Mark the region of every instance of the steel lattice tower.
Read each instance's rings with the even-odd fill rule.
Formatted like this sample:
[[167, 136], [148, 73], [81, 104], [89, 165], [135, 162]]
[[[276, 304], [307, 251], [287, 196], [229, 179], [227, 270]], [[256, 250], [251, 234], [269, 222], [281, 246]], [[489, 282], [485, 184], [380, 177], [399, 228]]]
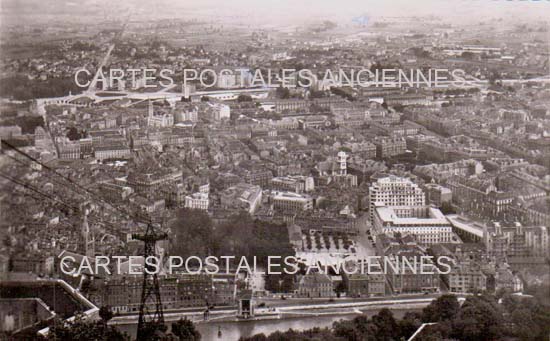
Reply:
[[[142, 289], [141, 299], [139, 311], [139, 315], [137, 335], [137, 340], [148, 340], [150, 335], [151, 330], [157, 326], [164, 325], [163, 309], [158, 276], [158, 271], [154, 271], [153, 266], [147, 264], [145, 261], [148, 257], [156, 257], [155, 251], [156, 242], [167, 238], [167, 233], [158, 233], [152, 223], [148, 223], [144, 234], [134, 234], [133, 238], [144, 242], [144, 253], [143, 251], [144, 263]], [[153, 301], [154, 303], [154, 311], [150, 311], [147, 303]], [[161, 265], [159, 260], [158, 265]]]

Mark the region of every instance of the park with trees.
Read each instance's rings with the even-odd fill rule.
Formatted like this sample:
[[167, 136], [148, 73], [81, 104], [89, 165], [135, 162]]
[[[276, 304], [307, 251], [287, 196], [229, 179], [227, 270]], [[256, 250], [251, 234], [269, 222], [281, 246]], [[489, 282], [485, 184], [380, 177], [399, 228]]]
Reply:
[[414, 339], [420, 341], [453, 340], [473, 341], [498, 340], [546, 340], [550, 334], [550, 303], [549, 286], [530, 288], [531, 295], [515, 295], [505, 291], [500, 291], [496, 295], [482, 294], [468, 296], [461, 305], [456, 295], [445, 294], [436, 299], [422, 310], [408, 312], [400, 319], [396, 319], [391, 310], [385, 308], [369, 318], [365, 313], [350, 320], [341, 320], [333, 324], [331, 328], [315, 328], [303, 331], [289, 330], [284, 332], [278, 331], [269, 335], [259, 334], [246, 338], [241, 338], [240, 341], [265, 341], [294, 340], [298, 341], [315, 340], [346, 341], [379, 341], [406, 340], [411, 337], [424, 322], [428, 325]]

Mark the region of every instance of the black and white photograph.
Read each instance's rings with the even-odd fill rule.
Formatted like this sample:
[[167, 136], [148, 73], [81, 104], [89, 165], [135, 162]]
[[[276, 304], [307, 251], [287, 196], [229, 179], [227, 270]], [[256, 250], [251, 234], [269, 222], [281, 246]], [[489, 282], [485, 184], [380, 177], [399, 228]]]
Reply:
[[0, 0], [0, 340], [14, 341], [322, 341], [550, 341], [550, 0], [7, 0]]

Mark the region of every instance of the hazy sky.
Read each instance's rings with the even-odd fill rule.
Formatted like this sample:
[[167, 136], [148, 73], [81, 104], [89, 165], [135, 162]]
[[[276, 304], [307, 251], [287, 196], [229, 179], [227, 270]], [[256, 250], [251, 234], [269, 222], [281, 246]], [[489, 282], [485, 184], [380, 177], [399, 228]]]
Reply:
[[550, 18], [550, 0], [350, 0], [113, 0], [0, 0], [2, 17], [12, 18], [32, 14], [64, 15], [71, 14], [82, 16], [102, 16], [125, 12], [130, 8], [139, 16], [186, 18], [195, 16], [199, 18], [210, 15], [220, 18], [249, 18], [266, 22], [291, 20], [298, 24], [300, 19], [323, 18], [343, 20], [359, 15], [366, 14], [374, 19], [383, 16], [417, 16], [432, 15], [441, 17], [445, 20], [476, 20], [489, 16], [513, 17], [520, 21], [536, 18]]

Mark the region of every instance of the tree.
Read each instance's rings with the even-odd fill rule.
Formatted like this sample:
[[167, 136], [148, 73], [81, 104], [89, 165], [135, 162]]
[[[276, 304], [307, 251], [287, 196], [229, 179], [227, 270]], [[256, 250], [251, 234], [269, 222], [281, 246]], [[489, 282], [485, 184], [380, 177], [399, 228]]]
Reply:
[[421, 47], [414, 47], [409, 50], [418, 58], [430, 58], [431, 56], [430, 52], [425, 50]]
[[379, 335], [379, 329], [377, 325], [373, 321], [368, 319], [368, 316], [364, 315], [360, 315], [353, 320], [355, 330], [358, 336], [357, 340], [375, 341], [378, 340]]
[[156, 341], [165, 340], [167, 337], [166, 333], [167, 329], [167, 326], [161, 323], [154, 322], [146, 322], [142, 330], [143, 339], [150, 341]]
[[197, 341], [201, 339], [201, 335], [199, 331], [195, 327], [192, 321], [185, 319], [181, 319], [176, 322], [172, 323], [172, 333], [180, 339], [178, 340], [193, 341]]
[[511, 334], [523, 340], [539, 340], [550, 334], [550, 306], [547, 301], [548, 291], [541, 288], [533, 286], [526, 290], [535, 296], [533, 297], [517, 297], [508, 292], [502, 293], [502, 305], [508, 313], [510, 317], [509, 321], [512, 323], [512, 327]]
[[2, 125], [17, 125], [21, 128], [22, 134], [34, 134], [36, 128], [40, 126], [41, 127], [45, 127], [44, 121], [42, 116], [24, 115], [26, 116], [22, 116], [4, 119], [2, 121]]
[[407, 312], [402, 319], [398, 322], [400, 333], [403, 336], [407, 339], [419, 328], [422, 323], [422, 315], [416, 312]]
[[252, 97], [249, 95], [245, 94], [241, 94], [237, 97], [237, 101], [240, 102], [252, 102]]
[[[265, 289], [269, 291], [281, 293], [289, 293], [293, 291], [295, 286], [294, 285], [294, 276], [284, 272], [281, 274], [267, 274], [265, 280]], [[289, 268], [288, 271], [292, 271]]]
[[267, 336], [263, 333], [259, 333], [261, 334], [256, 334], [248, 338], [241, 337], [239, 340], [240, 341], [266, 341], [268, 340]]
[[455, 295], [443, 295], [431, 302], [428, 306], [423, 309], [423, 316], [422, 318], [424, 322], [437, 322], [454, 319], [459, 310], [460, 306]]
[[461, 54], [462, 59], [463, 58], [469, 60], [473, 60], [475, 56], [474, 53], [467, 51], [466, 51]]
[[215, 247], [216, 249], [216, 242], [213, 231], [213, 224], [207, 213], [201, 210], [189, 209], [185, 208], [177, 211], [175, 220], [171, 223], [171, 229], [175, 236], [174, 241], [176, 242], [172, 245], [173, 253], [182, 257], [197, 256], [209, 256]]
[[82, 92], [82, 89], [77, 86], [72, 77], [56, 78], [50, 78], [44, 81], [31, 80], [23, 76], [18, 75], [13, 77], [4, 78], [0, 80], [0, 96], [7, 97], [12, 97], [17, 100], [27, 100], [37, 98], [56, 97], [68, 95], [70, 91], [74, 94]]
[[102, 321], [88, 321], [81, 315], [77, 315], [74, 321], [70, 322], [64, 321], [60, 319], [56, 320], [50, 329], [46, 340], [53, 340], [76, 341], [95, 341], [99, 340], [112, 341], [124, 341], [130, 339], [128, 335], [121, 332], [113, 326], [108, 325]]
[[327, 94], [323, 91], [311, 90], [309, 96], [311, 99], [327, 97]]
[[336, 286], [334, 289], [335, 292], [338, 298], [340, 298], [341, 294], [342, 293], [346, 292], [347, 288], [346, 289], [346, 285], [344, 281], [340, 281]]
[[69, 130], [66, 135], [69, 140], [74, 141], [78, 140], [83, 137], [82, 136], [76, 127], [70, 127]]
[[379, 311], [378, 315], [373, 315], [372, 320], [378, 331], [376, 335], [376, 340], [391, 340], [397, 337], [399, 332], [397, 323], [394, 317], [392, 312], [388, 308], [384, 308]]
[[[502, 305], [498, 304], [495, 297], [486, 295], [470, 297], [460, 307], [454, 295], [444, 295], [439, 299], [432, 302], [422, 314], [412, 312], [408, 312], [401, 321], [396, 321], [391, 311], [387, 309], [383, 309], [371, 319], [363, 314], [351, 320], [334, 322], [332, 328], [332, 333], [317, 328], [309, 331], [298, 332], [290, 330], [284, 333], [278, 332], [268, 335], [258, 335], [252, 338], [241, 340], [322, 340], [341, 340], [358, 341], [399, 340], [408, 339], [418, 328], [421, 324], [421, 319], [428, 318], [436, 322], [425, 327], [415, 340], [424, 341], [433, 341], [447, 339], [454, 339], [463, 341], [478, 340], [498, 340], [510, 338], [522, 340], [545, 340], [550, 332], [550, 310], [545, 302], [547, 291], [543, 288], [537, 288], [535, 292], [541, 291], [543, 298], [509, 297], [504, 297], [508, 302]], [[508, 315], [503, 311], [502, 306], [508, 311]], [[443, 313], [442, 317], [435, 316]]]
[[290, 90], [287, 88], [280, 86], [276, 89], [276, 96], [281, 99], [288, 99], [290, 96]]
[[228, 254], [235, 255], [237, 259], [243, 256], [247, 257], [249, 264], [252, 264], [254, 255], [256, 257], [260, 266], [266, 266], [268, 256], [281, 256], [282, 259], [295, 254], [293, 249], [289, 242], [286, 225], [254, 220], [246, 211], [242, 211], [229, 219], [229, 221], [221, 225], [216, 228], [216, 234], [222, 242], [219, 243], [221, 254], [227, 255]]
[[99, 311], [99, 315], [104, 326], [104, 331], [106, 331], [108, 321], [112, 319], [113, 315], [113, 314], [109, 306], [102, 306]]
[[99, 310], [99, 315], [103, 322], [106, 323], [113, 318], [113, 313], [110, 308], [109, 306], [102, 306]]
[[534, 320], [532, 312], [527, 308], [522, 307], [514, 310], [511, 315], [511, 318], [514, 325], [514, 334], [522, 340], [535, 340], [541, 333], [541, 329]]
[[87, 294], [92, 288], [92, 282], [88, 277], [84, 277], [81, 283], [80, 291], [85, 294]]
[[443, 327], [442, 326], [443, 323], [436, 323], [438, 324], [430, 325], [426, 326], [418, 336], [414, 339], [420, 341], [439, 341], [448, 338], [449, 332], [447, 326]]
[[341, 146], [343, 147], [340, 147], [340, 151], [347, 152], [345, 153], [350, 153], [352, 152], [351, 148], [345, 146]]
[[498, 306], [491, 298], [481, 297], [469, 297], [464, 303], [459, 312], [452, 321], [452, 336], [462, 340], [498, 340], [504, 333], [504, 328], [502, 315]]
[[333, 332], [335, 336], [344, 338], [346, 340], [361, 340], [361, 334], [357, 329], [355, 324], [355, 320], [350, 321], [343, 320], [333, 323]]
[[320, 329], [322, 328], [315, 327], [315, 328], [307, 330], [302, 331], [298, 331], [291, 329], [284, 332], [278, 331], [275, 332], [266, 337], [264, 334], [258, 334], [248, 338], [242, 337], [238, 341], [280, 341], [284, 340], [303, 341], [323, 340], [332, 341], [342, 341], [342, 339], [335, 337], [331, 331], [327, 328]]

